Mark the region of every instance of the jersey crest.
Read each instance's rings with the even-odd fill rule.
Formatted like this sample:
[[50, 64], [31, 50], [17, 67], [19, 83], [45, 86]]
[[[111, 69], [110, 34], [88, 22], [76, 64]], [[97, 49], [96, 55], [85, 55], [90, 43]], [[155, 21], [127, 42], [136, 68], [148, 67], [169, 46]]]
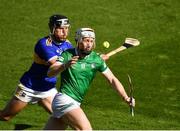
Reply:
[[95, 62], [94, 64], [93, 62], [91, 65], [91, 68], [95, 68], [96, 66]]
[[46, 45], [48, 46], [52, 46], [52, 39], [49, 37], [50, 38], [46, 39]]
[[85, 63], [81, 63], [81, 69], [85, 69], [86, 68], [86, 64]]

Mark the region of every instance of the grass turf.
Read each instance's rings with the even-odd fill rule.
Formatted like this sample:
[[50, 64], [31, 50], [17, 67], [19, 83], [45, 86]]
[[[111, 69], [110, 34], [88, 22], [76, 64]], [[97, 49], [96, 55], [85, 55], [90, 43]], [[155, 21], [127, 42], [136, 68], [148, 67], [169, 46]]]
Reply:
[[[0, 26], [0, 41], [1, 45], [0, 52], [0, 81], [1, 85], [0, 100], [0, 108], [3, 108], [6, 103], [10, 98], [17, 84], [20, 77], [24, 71], [28, 69], [32, 61], [33, 46], [38, 39], [48, 34], [48, 27], [47, 25], [49, 16], [56, 13], [61, 13], [68, 16], [71, 22], [71, 31], [69, 39], [74, 43], [74, 33], [77, 28], [89, 26], [95, 29], [96, 33], [96, 40], [97, 46], [96, 51], [105, 53], [119, 46], [123, 42], [126, 37], [134, 37], [142, 41], [139, 47], [129, 49], [112, 57], [107, 63], [114, 73], [120, 80], [128, 92], [127, 73], [131, 75], [135, 90], [134, 94], [136, 99], [135, 117], [133, 119], [129, 113], [129, 108], [109, 86], [102, 77], [101, 75], [97, 74], [96, 78], [93, 82], [89, 91], [82, 105], [91, 122], [94, 129], [120, 129], [124, 130], [131, 129], [148, 129], [152, 130], [157, 129], [180, 129], [179, 123], [180, 119], [180, 106], [179, 102], [180, 98], [180, 92], [178, 88], [180, 85], [178, 80], [180, 79], [179, 73], [180, 59], [179, 53], [180, 49], [179, 43], [180, 39], [180, 34], [179, 30], [180, 24], [180, 4], [179, 0], [136, 0], [138, 1], [130, 0], [111, 0], [113, 1], [103, 0], [99, 1], [93, 0], [90, 1], [86, 0], [54, 0], [53, 2], [49, 0], [21, 0], [17, 1], [13, 0], [1, 0], [0, 9], [1, 15]], [[9, 122], [0, 122], [0, 129], [42, 129], [48, 118], [48, 114], [43, 109], [38, 106], [30, 105], [13, 119]], [[108, 49], [103, 48], [102, 44], [105, 40], [109, 41], [111, 45]]]

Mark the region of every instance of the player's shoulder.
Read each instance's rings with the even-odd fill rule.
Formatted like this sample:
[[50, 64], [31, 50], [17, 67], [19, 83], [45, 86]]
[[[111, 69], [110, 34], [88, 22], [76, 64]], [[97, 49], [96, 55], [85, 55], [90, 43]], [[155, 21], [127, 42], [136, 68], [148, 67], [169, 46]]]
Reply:
[[64, 42], [70, 43], [71, 45], [71, 43], [68, 39]]
[[75, 55], [76, 53], [76, 49], [74, 48], [70, 48], [65, 51], [63, 52], [69, 53]]
[[103, 61], [101, 57], [100, 58], [100, 54], [94, 51], [92, 51], [90, 55], [90, 59], [91, 59], [97, 62], [97, 61], [102, 62]]
[[73, 56], [76, 55], [76, 49], [74, 48], [70, 48], [66, 50], [62, 53], [62, 56], [67, 55]]
[[98, 53], [94, 51], [92, 51], [91, 54], [91, 56], [99, 59], [100, 58], [101, 58], [99, 53]]
[[39, 40], [37, 43], [37, 45], [46, 46], [52, 46], [52, 41], [51, 37], [47, 36], [45, 37], [44, 37], [40, 39]]
[[68, 46], [73, 47], [72, 43], [67, 39], [67, 40], [63, 42], [64, 44]]

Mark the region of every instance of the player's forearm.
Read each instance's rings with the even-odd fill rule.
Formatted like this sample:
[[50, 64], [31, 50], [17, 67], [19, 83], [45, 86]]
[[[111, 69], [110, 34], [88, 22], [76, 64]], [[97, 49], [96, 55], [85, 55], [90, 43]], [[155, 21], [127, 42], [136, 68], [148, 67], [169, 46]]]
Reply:
[[128, 96], [123, 86], [117, 78], [113, 78], [112, 80], [112, 84], [113, 86], [120, 96], [122, 96], [123, 100], [129, 105], [135, 107], [135, 99], [133, 98], [128, 97]]
[[50, 67], [47, 74], [48, 77], [53, 77], [57, 75], [63, 71], [64, 69], [64, 64], [55, 63], [51, 66]]
[[112, 79], [112, 83], [111, 83], [114, 88], [118, 93], [121, 97], [122, 95], [122, 97], [124, 100], [128, 98], [128, 96], [123, 86], [117, 78], [116, 77]]
[[108, 67], [105, 72], [102, 73], [111, 85], [118, 93], [119, 95], [123, 97], [123, 99], [124, 99], [128, 98], [127, 94], [123, 86], [120, 82], [114, 75]]

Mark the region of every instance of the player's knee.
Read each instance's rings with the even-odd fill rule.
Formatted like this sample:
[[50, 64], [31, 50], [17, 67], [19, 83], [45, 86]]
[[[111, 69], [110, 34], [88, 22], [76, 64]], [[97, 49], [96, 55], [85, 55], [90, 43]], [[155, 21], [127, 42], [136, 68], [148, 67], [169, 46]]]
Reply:
[[90, 124], [88, 124], [84, 125], [86, 124], [82, 125], [74, 128], [76, 129], [74, 130], [92, 130], [92, 128]]
[[92, 130], [92, 128], [86, 127], [83, 127], [79, 128], [75, 128], [75, 130], [90, 130], [88, 131]]
[[92, 127], [84, 127], [81, 129], [79, 130], [86, 130], [91, 131], [92, 129]]

